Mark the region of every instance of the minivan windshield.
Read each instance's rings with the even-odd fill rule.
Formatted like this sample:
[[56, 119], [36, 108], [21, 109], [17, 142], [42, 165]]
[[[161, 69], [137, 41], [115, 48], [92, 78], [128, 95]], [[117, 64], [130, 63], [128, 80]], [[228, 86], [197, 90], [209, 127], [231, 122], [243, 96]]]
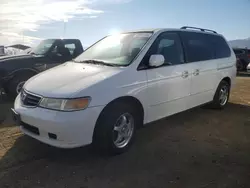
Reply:
[[41, 43], [35, 48], [30, 52], [30, 54], [41, 55], [43, 55], [47, 53], [54, 43], [55, 41], [55, 39], [49, 39], [41, 41]]
[[134, 33], [127, 33], [119, 34], [108, 36], [98, 42], [89, 48], [74, 60], [75, 62], [92, 63], [96, 63], [113, 66], [126, 66], [132, 63], [133, 59], [136, 57], [148, 40], [151, 37], [152, 33], [148, 32], [136, 32]]

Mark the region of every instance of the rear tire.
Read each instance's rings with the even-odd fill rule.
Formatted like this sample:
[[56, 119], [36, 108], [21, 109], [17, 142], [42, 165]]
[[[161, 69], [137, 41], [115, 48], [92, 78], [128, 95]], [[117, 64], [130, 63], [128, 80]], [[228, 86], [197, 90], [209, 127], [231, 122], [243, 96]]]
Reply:
[[[93, 139], [93, 145], [95, 150], [99, 153], [111, 155], [115, 155], [123, 153], [128, 150], [128, 149], [132, 144], [134, 140], [136, 132], [136, 128], [139, 127], [142, 121], [142, 116], [136, 108], [132, 104], [123, 102], [118, 102], [106, 107], [98, 119], [95, 129]], [[128, 136], [128, 140], [126, 142], [125, 140]], [[124, 130], [122, 125], [124, 123]], [[125, 126], [125, 123], [127, 123], [127, 126]]]
[[224, 80], [222, 80], [219, 85], [214, 96], [213, 101], [211, 104], [211, 107], [215, 109], [223, 109], [227, 104], [229, 99], [230, 93], [230, 87], [229, 83]]

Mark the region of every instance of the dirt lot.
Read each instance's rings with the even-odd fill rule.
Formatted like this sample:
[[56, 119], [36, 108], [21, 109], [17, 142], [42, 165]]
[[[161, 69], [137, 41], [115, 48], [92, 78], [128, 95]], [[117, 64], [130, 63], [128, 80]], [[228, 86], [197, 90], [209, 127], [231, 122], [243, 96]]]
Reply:
[[26, 136], [23, 136], [8, 117], [10, 104], [1, 104], [0, 119], [7, 115], [7, 119], [0, 126], [0, 187], [35, 188], [47, 187], [50, 188], [94, 188], [98, 188], [149, 187], [156, 188], [167, 187], [171, 188], [175, 187], [188, 188], [222, 188], [227, 187], [234, 188], [243, 187], [250, 188], [250, 77], [238, 77], [236, 86], [231, 93], [231, 99], [227, 108], [222, 111], [198, 108], [178, 114], [152, 124], [138, 131], [137, 139], [135, 144], [130, 151], [122, 155], [109, 158], [99, 156], [90, 152], [89, 147], [71, 150], [63, 150], [50, 147]]

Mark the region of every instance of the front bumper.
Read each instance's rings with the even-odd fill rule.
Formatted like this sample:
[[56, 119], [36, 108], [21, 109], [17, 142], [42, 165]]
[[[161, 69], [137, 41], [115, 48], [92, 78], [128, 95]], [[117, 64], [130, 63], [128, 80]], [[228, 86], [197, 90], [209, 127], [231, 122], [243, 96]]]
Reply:
[[[104, 107], [103, 106], [95, 107], [88, 108], [84, 110], [72, 112], [64, 112], [45, 109], [37, 107], [38, 108], [31, 108], [23, 107], [20, 100], [20, 96], [19, 94], [15, 101], [14, 108], [15, 111], [20, 114], [20, 118], [22, 123], [20, 127], [22, 132], [40, 141], [53, 146], [61, 148], [73, 148], [91, 144], [93, 135], [95, 125], [98, 117]], [[29, 125], [38, 129], [39, 135], [31, 129], [27, 129], [27, 126], [22, 125]], [[53, 134], [56, 135], [56, 139], [50, 137], [49, 134]]]

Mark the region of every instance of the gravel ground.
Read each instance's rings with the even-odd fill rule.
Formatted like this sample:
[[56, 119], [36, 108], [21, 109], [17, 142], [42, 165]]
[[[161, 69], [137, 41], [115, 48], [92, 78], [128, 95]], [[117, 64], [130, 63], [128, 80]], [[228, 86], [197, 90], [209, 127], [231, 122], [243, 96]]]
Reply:
[[14, 126], [9, 116], [9, 109], [12, 103], [1, 104], [0, 109], [0, 120], [4, 120], [0, 125], [0, 188], [14, 187], [19, 188], [40, 188], [44, 187], [49, 188], [100, 188], [98, 187], [107, 188], [142, 187], [159, 188], [164, 187], [173, 188], [177, 187], [186, 188], [227, 188], [250, 187], [250, 77], [238, 77], [236, 87], [232, 90], [230, 102], [226, 109], [222, 110], [214, 110], [198, 108], [169, 117], [165, 119], [148, 125], [138, 131], [136, 142], [132, 148], [125, 154], [113, 157], [107, 157], [99, 156], [90, 151], [89, 147], [70, 150], [64, 150], [51, 147], [41, 143], [20, 133], [17, 127]]

